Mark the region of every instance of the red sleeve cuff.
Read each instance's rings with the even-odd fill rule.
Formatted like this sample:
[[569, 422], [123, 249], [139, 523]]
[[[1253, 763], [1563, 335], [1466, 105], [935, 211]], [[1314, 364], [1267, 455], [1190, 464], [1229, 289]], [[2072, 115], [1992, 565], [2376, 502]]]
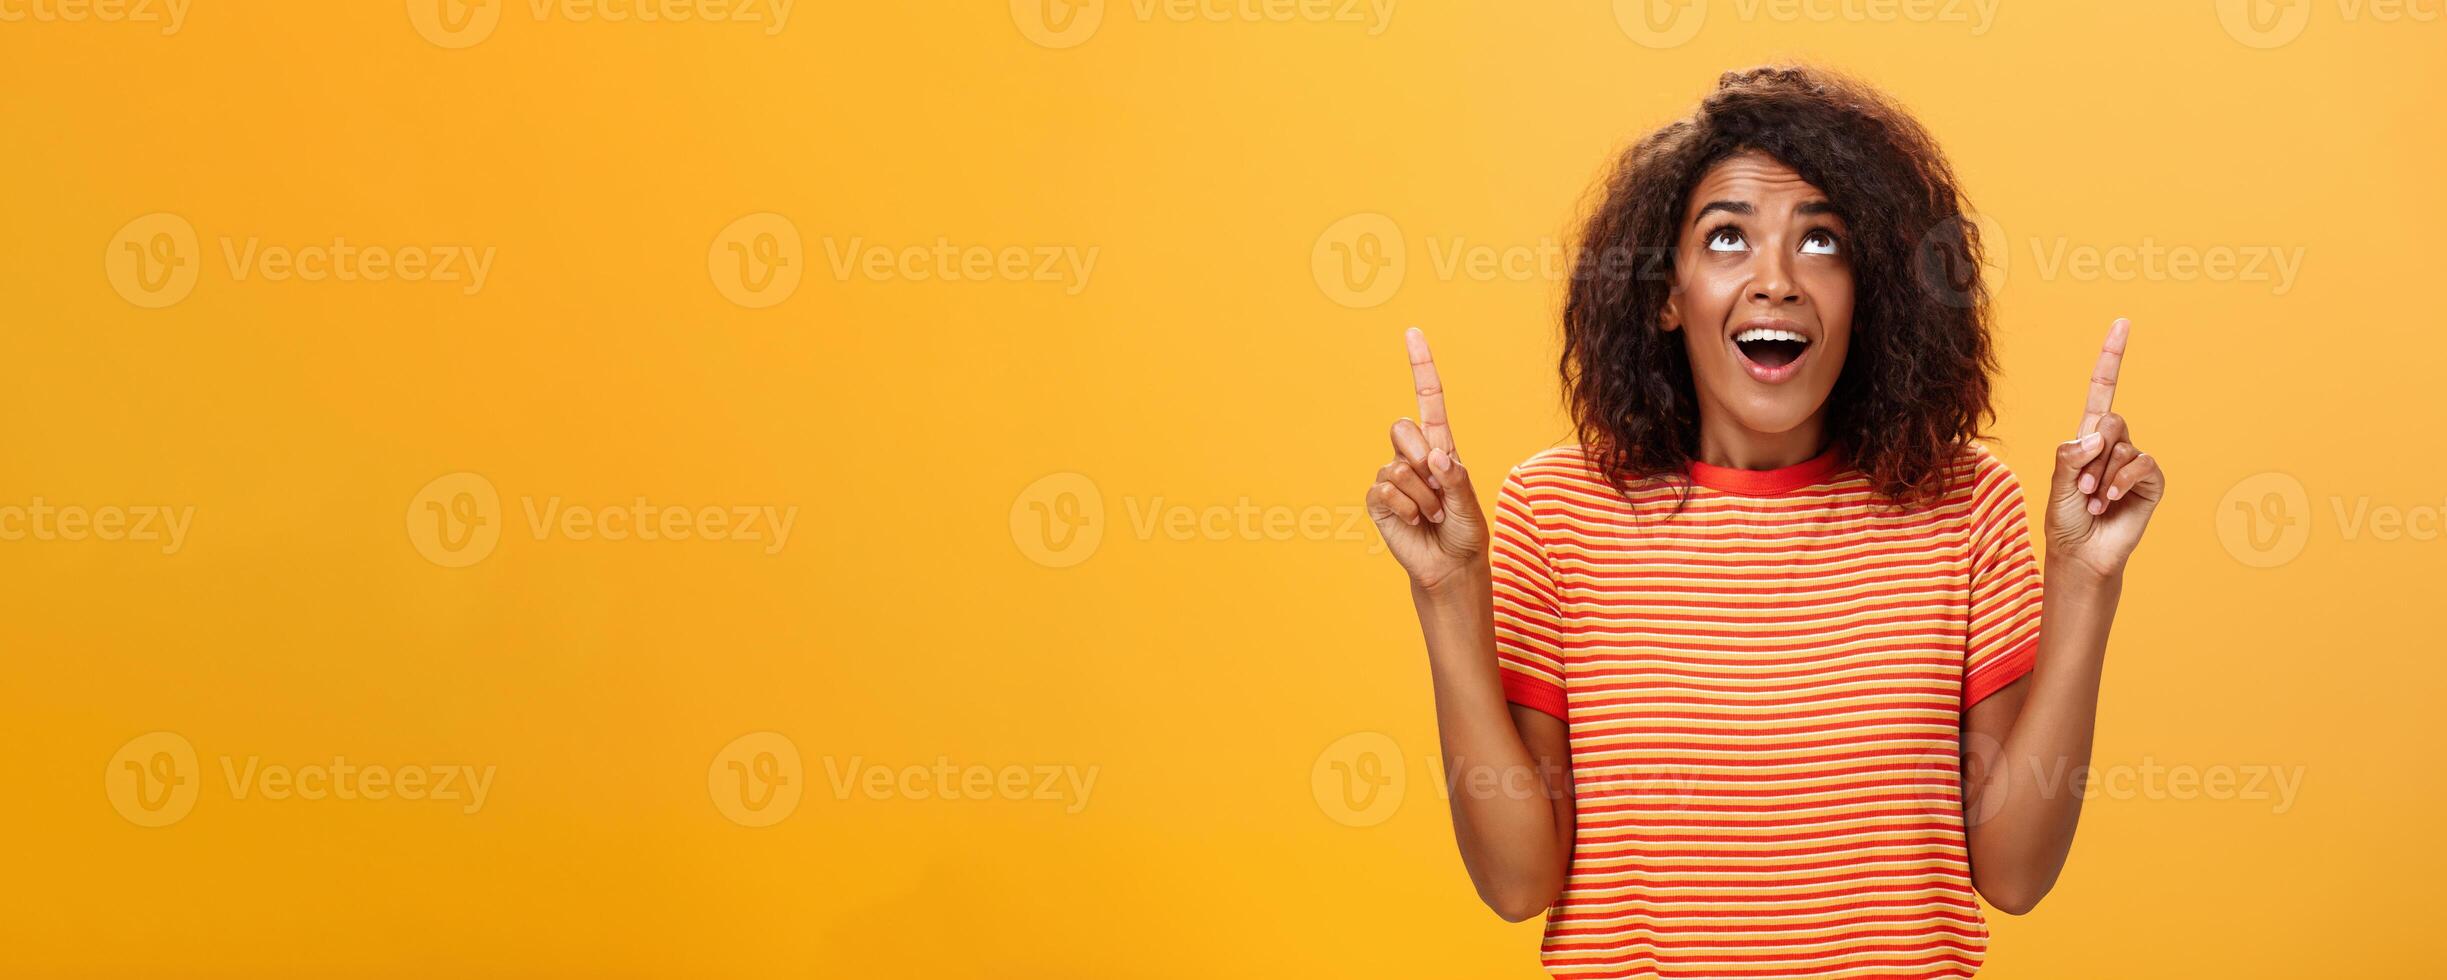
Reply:
[[2011, 649], [1994, 656], [1974, 667], [1966, 677], [1963, 688], [1962, 710], [1966, 711], [1990, 695], [2028, 674], [2034, 666], [2038, 637], [2035, 635]]
[[1551, 715], [1559, 719], [1568, 720], [1566, 701], [1562, 688], [1556, 684], [1532, 678], [1512, 670], [1499, 670], [1502, 687], [1507, 700]]

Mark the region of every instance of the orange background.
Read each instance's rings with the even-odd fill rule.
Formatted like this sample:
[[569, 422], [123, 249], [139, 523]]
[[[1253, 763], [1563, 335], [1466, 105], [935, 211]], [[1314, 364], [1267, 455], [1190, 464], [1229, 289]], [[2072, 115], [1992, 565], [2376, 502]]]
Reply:
[[[1677, 42], [1602, 4], [1397, 4], [1376, 24], [1130, 4], [797, 4], [787, 24], [611, 21], [515, 0], [444, 19], [417, 3], [194, 4], [181, 22], [40, 19], [31, 0], [0, 0], [7, 196], [0, 506], [193, 508], [182, 543], [0, 534], [14, 871], [0, 910], [0, 974], [57, 976], [308, 975], [1534, 976], [1537, 924], [1503, 925], [1472, 898], [1437, 795], [1428, 679], [1399, 573], [1352, 516], [1409, 396], [1398, 334], [1417, 323], [1435, 340], [1466, 455], [1504, 466], [1564, 437], [1553, 375], [1558, 283], [1527, 265], [1478, 277], [1439, 257], [1529, 255], [1568, 236], [1590, 182], [1624, 142], [1688, 107], [1724, 69], [1791, 55], [1857, 71], [1899, 96], [1938, 134], [2002, 242], [2000, 451], [2036, 488], [2112, 316], [2137, 324], [2119, 405], [2170, 472], [2171, 494], [2131, 572], [2102, 704], [2097, 763], [2300, 776], [2291, 804], [2166, 791], [2092, 800], [2064, 880], [2031, 917], [1993, 917], [1989, 977], [2413, 975], [2436, 877], [2436, 599], [2447, 469], [2430, 450], [2447, 411], [2420, 372], [2436, 332], [2444, 23], [2349, 4], [1998, 4], [1982, 30], [1975, 5], [1686, 3], [1659, 16], [1704, 18]], [[305, 767], [349, 763], [492, 771], [482, 803], [237, 797], [222, 766]], [[487, 282], [283, 280], [224, 258], [247, 243], [492, 249]], [[553, 499], [584, 507], [797, 508], [788, 541], [602, 539], [529, 524]], [[956, 258], [1022, 248], [1095, 260], [1083, 277], [943, 279], [931, 260], [837, 271], [836, 257], [943, 243]], [[193, 228], [193, 286], [173, 298], [127, 285], [126, 225], [164, 212]], [[2290, 280], [2085, 265], [2148, 246], [2298, 257]], [[1378, 297], [1335, 285], [1352, 214], [1390, 222], [1402, 280]], [[489, 488], [498, 543], [472, 559], [434, 534]], [[955, 792], [901, 769], [941, 765], [960, 779], [1022, 766], [1028, 787]], [[147, 809], [147, 770], [187, 779], [186, 813]], [[725, 272], [742, 256], [781, 259], [793, 285]], [[839, 790], [835, 776], [880, 765], [892, 788]], [[1092, 789], [1040, 799], [1038, 767]]]

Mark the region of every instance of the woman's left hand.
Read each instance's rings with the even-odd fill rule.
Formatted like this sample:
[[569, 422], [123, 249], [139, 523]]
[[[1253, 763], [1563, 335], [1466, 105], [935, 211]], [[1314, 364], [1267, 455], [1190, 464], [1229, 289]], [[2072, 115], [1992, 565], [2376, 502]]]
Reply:
[[2118, 375], [2129, 332], [2129, 320], [2117, 319], [2111, 327], [2096, 365], [2078, 437], [2059, 446], [2046, 518], [2049, 564], [2060, 558], [2080, 563], [2079, 567], [2105, 578], [2119, 578], [2164, 493], [2164, 475], [2156, 458], [2136, 448], [2126, 419], [2111, 410]]

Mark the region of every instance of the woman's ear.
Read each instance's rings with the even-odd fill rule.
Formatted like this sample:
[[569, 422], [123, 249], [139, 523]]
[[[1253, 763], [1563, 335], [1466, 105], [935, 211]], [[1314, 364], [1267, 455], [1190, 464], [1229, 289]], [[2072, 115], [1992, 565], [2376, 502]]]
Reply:
[[1678, 290], [1669, 292], [1669, 296], [1664, 305], [1659, 320], [1659, 329], [1665, 332], [1676, 332], [1682, 324], [1678, 308]]

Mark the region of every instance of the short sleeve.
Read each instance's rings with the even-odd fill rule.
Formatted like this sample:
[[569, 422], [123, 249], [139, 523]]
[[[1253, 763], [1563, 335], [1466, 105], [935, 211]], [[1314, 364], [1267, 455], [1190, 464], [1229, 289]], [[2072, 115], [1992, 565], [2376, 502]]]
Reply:
[[2022, 487], [2009, 468], [1984, 449], [1977, 449], [1971, 518], [1970, 589], [1962, 700], [1963, 711], [2032, 671], [2040, 631], [2043, 594], [2041, 574], [2033, 553]]
[[1524, 465], [1510, 472], [1499, 491], [1492, 521], [1490, 565], [1493, 594], [1493, 622], [1500, 677], [1507, 700], [1564, 719], [1567, 715], [1560, 637], [1560, 606], [1546, 547], [1534, 510]]

